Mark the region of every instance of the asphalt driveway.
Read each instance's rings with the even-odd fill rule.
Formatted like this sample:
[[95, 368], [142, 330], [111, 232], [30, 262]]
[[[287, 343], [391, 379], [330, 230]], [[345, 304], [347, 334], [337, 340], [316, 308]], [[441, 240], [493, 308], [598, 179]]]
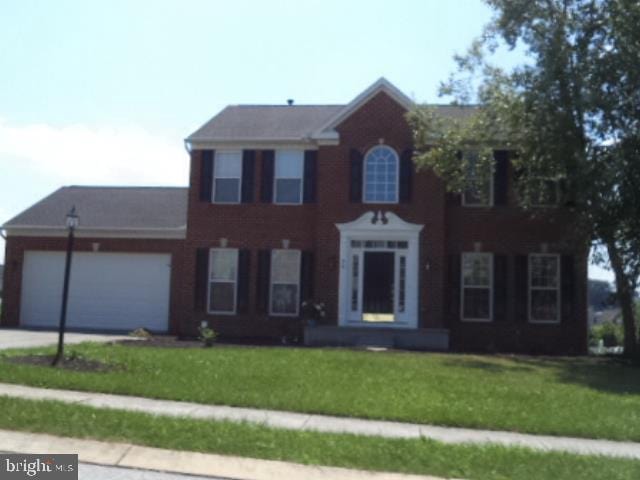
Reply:
[[[0, 350], [12, 348], [24, 348], [45, 346], [56, 344], [58, 340], [58, 332], [54, 331], [38, 331], [19, 329], [8, 329], [2, 328], [0, 331]], [[97, 342], [107, 342], [121, 339], [130, 338], [124, 335], [84, 333], [77, 333], [67, 332], [65, 335], [65, 344], [74, 344], [88, 341]]]

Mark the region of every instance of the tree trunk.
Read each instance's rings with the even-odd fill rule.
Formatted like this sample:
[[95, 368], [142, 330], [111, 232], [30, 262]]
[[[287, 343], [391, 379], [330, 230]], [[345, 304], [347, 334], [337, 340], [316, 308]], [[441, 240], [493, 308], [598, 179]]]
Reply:
[[634, 304], [634, 297], [630, 282], [624, 269], [623, 261], [621, 257], [618, 249], [614, 241], [607, 241], [607, 248], [609, 259], [615, 275], [617, 296], [621, 308], [624, 328], [624, 353], [626, 357], [636, 357], [640, 356], [640, 348], [638, 344], [638, 330], [635, 317]]

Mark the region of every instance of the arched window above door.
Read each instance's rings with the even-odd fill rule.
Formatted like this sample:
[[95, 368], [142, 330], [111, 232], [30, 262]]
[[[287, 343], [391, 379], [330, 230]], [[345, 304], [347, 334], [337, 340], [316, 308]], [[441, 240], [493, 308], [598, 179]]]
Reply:
[[371, 149], [366, 155], [364, 161], [364, 202], [369, 203], [398, 203], [398, 196], [399, 159], [397, 153], [390, 147], [384, 145], [380, 145]]

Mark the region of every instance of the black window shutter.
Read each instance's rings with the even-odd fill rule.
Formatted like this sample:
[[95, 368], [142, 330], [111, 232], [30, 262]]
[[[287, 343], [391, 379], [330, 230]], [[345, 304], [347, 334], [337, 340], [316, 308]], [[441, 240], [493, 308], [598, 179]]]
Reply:
[[304, 170], [303, 203], [316, 203], [317, 187], [317, 150], [306, 150], [304, 156]]
[[273, 186], [274, 178], [275, 158], [275, 154], [274, 150], [264, 150], [262, 153], [262, 165], [261, 188], [261, 202], [266, 203], [273, 203]]
[[496, 150], [494, 153], [495, 166], [494, 177], [494, 205], [507, 205], [508, 189], [508, 152], [504, 150]]
[[363, 195], [363, 155], [356, 149], [351, 149], [350, 154], [350, 202], [355, 203], [361, 203]]
[[407, 149], [402, 154], [400, 158], [400, 166], [399, 170], [400, 174], [399, 181], [399, 199], [400, 203], [410, 203], [412, 199], [412, 188], [414, 167], [413, 158], [413, 149]]
[[207, 308], [206, 304], [207, 300], [209, 260], [209, 248], [198, 248], [196, 251], [194, 296], [194, 310], [197, 312], [205, 312]]
[[446, 195], [446, 201], [447, 205], [452, 206], [460, 206], [462, 203], [462, 194], [455, 192], [447, 192]]
[[528, 301], [529, 297], [528, 272], [528, 255], [517, 255], [515, 258], [515, 305], [516, 321], [523, 322], [528, 322]]
[[557, 190], [559, 194], [559, 204], [569, 207], [576, 207], [576, 192], [574, 187], [570, 183], [567, 179], [560, 179], [557, 186]]
[[238, 273], [237, 296], [237, 313], [242, 314], [248, 312], [249, 306], [249, 294], [250, 272], [250, 263], [251, 257], [250, 250], [244, 249], [240, 249], [238, 255]]
[[461, 316], [460, 308], [461, 304], [461, 254], [451, 254], [448, 261], [449, 265], [449, 311], [451, 319], [455, 321], [459, 320]]
[[[458, 206], [462, 205], [462, 193], [458, 192], [446, 192], [446, 204], [449, 206]], [[456, 151], [456, 159], [462, 162], [463, 155], [462, 151]]]
[[575, 265], [574, 256], [570, 255], [562, 255], [561, 258], [560, 274], [561, 278], [561, 321], [571, 322], [575, 320], [574, 313], [575, 271]]
[[252, 203], [254, 199], [254, 188], [255, 166], [255, 150], [244, 150], [242, 158], [242, 180], [241, 191], [242, 203]]
[[300, 276], [301, 286], [301, 295], [300, 300], [302, 301], [312, 300], [314, 296], [313, 272], [314, 264], [314, 256], [312, 251], [303, 251], [301, 254], [301, 272]]
[[265, 314], [269, 312], [269, 298], [270, 278], [271, 256], [271, 250], [260, 250], [258, 253], [258, 274], [256, 286], [257, 288], [256, 294], [257, 312]]
[[494, 255], [493, 282], [493, 319], [499, 322], [507, 320], [507, 255]]
[[201, 165], [200, 188], [200, 201], [212, 202], [212, 194], [214, 170], [214, 150], [203, 150], [201, 153]]

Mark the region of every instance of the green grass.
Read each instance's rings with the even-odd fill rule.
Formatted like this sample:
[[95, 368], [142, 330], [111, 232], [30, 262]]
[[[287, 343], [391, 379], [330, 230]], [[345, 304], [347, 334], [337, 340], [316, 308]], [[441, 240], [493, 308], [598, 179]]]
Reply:
[[[335, 349], [256, 348], [219, 346], [209, 349], [170, 349], [94, 344], [85, 344], [67, 348], [89, 358], [121, 365], [123, 369], [110, 372], [72, 372], [53, 368], [12, 364], [0, 358], [0, 381], [48, 387], [95, 391], [214, 404], [221, 404], [478, 428], [500, 429], [533, 433], [640, 441], [640, 368], [605, 359], [506, 357], [398, 352], [371, 352]], [[25, 354], [26, 350], [15, 350], [5, 355]], [[39, 349], [35, 351], [52, 353], [53, 349]]]
[[490, 479], [533, 480], [555, 480], [568, 478], [586, 480], [611, 480], [640, 478], [640, 462], [602, 457], [537, 452], [521, 448], [511, 448], [496, 446], [476, 446], [448, 445], [428, 440], [403, 440], [279, 430], [256, 425], [162, 417], [114, 410], [104, 410], [49, 401], [43, 402], [0, 397], [0, 428], [6, 429], [49, 433], [55, 435], [125, 442], [162, 448], [243, 456], [290, 461], [306, 464], [433, 475], [480, 480]]

